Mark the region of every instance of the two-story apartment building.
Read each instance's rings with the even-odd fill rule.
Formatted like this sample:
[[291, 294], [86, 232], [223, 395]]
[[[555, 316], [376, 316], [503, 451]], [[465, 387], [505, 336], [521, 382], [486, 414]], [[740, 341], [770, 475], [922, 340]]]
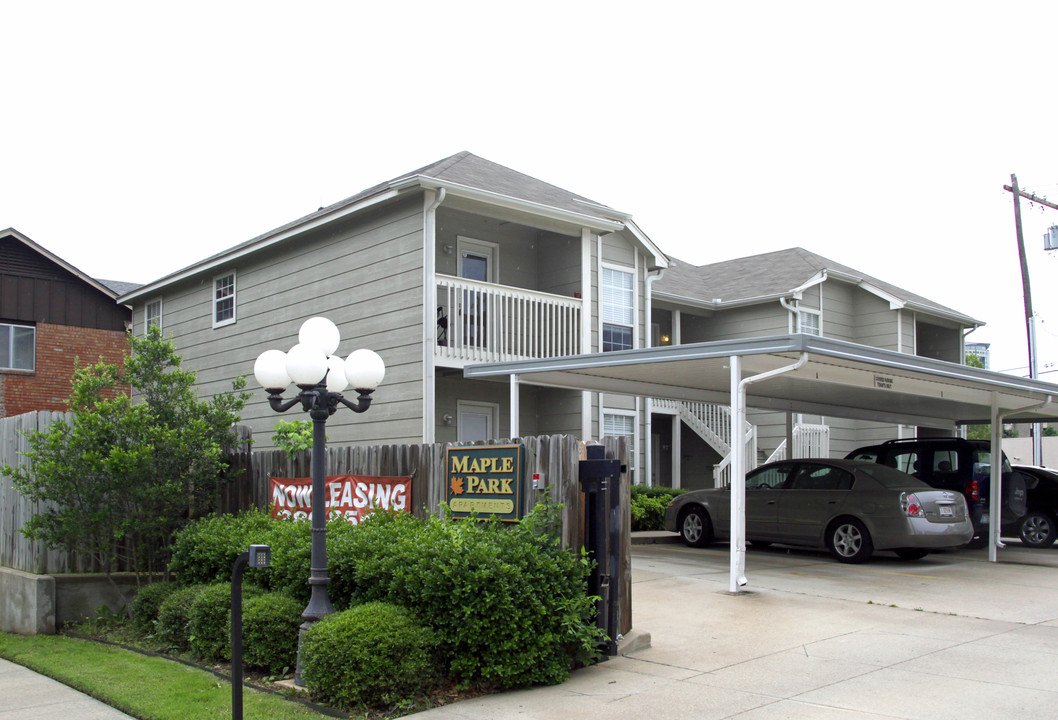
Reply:
[[[379, 352], [388, 369], [369, 414], [338, 413], [328, 422], [328, 438], [335, 443], [410, 443], [483, 439], [564, 432], [587, 438], [624, 433], [642, 443], [642, 400], [552, 388], [464, 380], [461, 369], [469, 363], [524, 358], [543, 358], [645, 346], [648, 329], [648, 285], [668, 260], [626, 214], [471, 154], [463, 152], [365, 190], [126, 294], [120, 301], [132, 305], [135, 333], [155, 323], [173, 338], [186, 366], [196, 370], [202, 392], [209, 394], [229, 388], [232, 376], [251, 375], [255, 357], [266, 349], [292, 347], [302, 321], [317, 314], [332, 319], [342, 332], [341, 356], [363, 346]], [[264, 392], [257, 392], [243, 414], [261, 447], [268, 447], [277, 416], [267, 405]], [[511, 392], [518, 392], [519, 417], [511, 417]]]
[[[675, 259], [653, 287], [651, 316], [653, 345], [681, 344], [768, 336], [802, 332], [955, 363], [964, 362], [964, 334], [984, 323], [925, 298], [799, 247], [697, 267]], [[732, 434], [726, 406], [653, 401], [649, 410], [650, 464], [654, 484], [700, 487], [723, 481]], [[843, 456], [856, 447], [897, 437], [931, 433], [929, 428], [911, 428], [867, 421], [751, 411], [742, 432], [750, 448], [749, 457], [762, 461], [784, 456], [788, 442], [795, 442], [794, 455]]]
[[15, 229], [0, 230], [0, 418], [38, 410], [67, 411], [73, 373], [77, 363], [88, 366], [100, 360], [120, 366], [129, 348], [125, 333], [131, 318], [130, 309], [114, 302], [120, 293], [135, 286], [128, 284], [93, 279]]

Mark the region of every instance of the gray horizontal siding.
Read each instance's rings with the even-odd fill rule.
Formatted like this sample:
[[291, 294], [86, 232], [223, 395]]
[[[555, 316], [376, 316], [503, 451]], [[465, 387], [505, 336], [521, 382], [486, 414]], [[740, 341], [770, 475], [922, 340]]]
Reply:
[[423, 388], [422, 333], [423, 266], [421, 197], [417, 197], [358, 217], [354, 221], [307, 233], [284, 243], [282, 247], [241, 259], [236, 266], [237, 300], [236, 323], [214, 329], [212, 325], [212, 285], [215, 272], [183, 283], [164, 292], [163, 328], [166, 335], [172, 335], [186, 366], [198, 372], [200, 392], [204, 397], [229, 388], [232, 378], [241, 374], [249, 379], [255, 396], [244, 411], [244, 421], [253, 429], [260, 448], [270, 447], [270, 432], [278, 420], [307, 419], [299, 409], [280, 416], [267, 406], [264, 393], [251, 378], [256, 355], [270, 348], [286, 350], [296, 343], [301, 322], [314, 315], [326, 316], [338, 325], [343, 339], [337, 353], [344, 357], [357, 348], [368, 347], [380, 353], [388, 368], [371, 410], [361, 416], [342, 408], [327, 422], [329, 442], [360, 444], [421, 441]]

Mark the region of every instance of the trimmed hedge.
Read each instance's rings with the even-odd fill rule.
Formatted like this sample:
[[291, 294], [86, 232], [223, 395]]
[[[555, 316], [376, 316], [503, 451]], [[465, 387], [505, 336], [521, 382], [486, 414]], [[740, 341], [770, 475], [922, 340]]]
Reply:
[[586, 595], [586, 580], [591, 567], [585, 557], [562, 550], [554, 531], [557, 506], [539, 505], [517, 525], [492, 520], [453, 520], [435, 517], [424, 520], [405, 513], [374, 513], [357, 526], [357, 532], [336, 543], [332, 557], [334, 599], [341, 592], [352, 592], [351, 603], [383, 601], [406, 606], [438, 633], [450, 676], [464, 685], [482, 682], [504, 688], [557, 683], [566, 679], [574, 665], [596, 657], [597, 630], [592, 623], [595, 603]]
[[296, 666], [299, 629], [302, 622], [301, 614], [306, 604], [284, 593], [273, 592], [254, 596], [245, 601], [243, 609], [243, 655], [245, 663], [276, 675], [284, 674]]
[[350, 708], [405, 704], [431, 689], [437, 679], [436, 640], [433, 632], [421, 624], [404, 608], [384, 602], [371, 602], [325, 617], [306, 632], [302, 648], [302, 671], [307, 686], [320, 700]]
[[[191, 603], [188, 625], [190, 650], [198, 658], [211, 661], [227, 661], [231, 659], [231, 583], [213, 584], [201, 587]], [[242, 590], [243, 603], [263, 592], [259, 587], [244, 584]]]
[[166, 598], [179, 587], [176, 583], [156, 582], [144, 586], [138, 591], [131, 604], [133, 629], [143, 635], [153, 635], [156, 630], [160, 607]]
[[[585, 594], [590, 565], [586, 557], [563, 550], [558, 542], [559, 506], [539, 505], [518, 524], [488, 520], [456, 520], [440, 517], [421, 519], [407, 513], [374, 512], [356, 527], [338, 519], [328, 525], [329, 597], [337, 610], [377, 600], [405, 607], [436, 633], [448, 675], [464, 686], [481, 683], [503, 688], [562, 682], [574, 666], [595, 659], [599, 632], [593, 624], [594, 600]], [[185, 584], [215, 577], [227, 582], [235, 557], [253, 542], [272, 546], [272, 567], [247, 572], [248, 580], [291, 595], [297, 604], [296, 618], [308, 600], [310, 524], [272, 519], [260, 512], [202, 520], [188, 525], [178, 536], [174, 548], [174, 569]], [[182, 648], [175, 607], [164, 636], [173, 647]], [[280, 671], [285, 661], [275, 659], [271, 670]]]
[[156, 638], [173, 650], [180, 652], [188, 651], [190, 644], [190, 630], [189, 626], [192, 604], [204, 586], [200, 585], [193, 585], [180, 588], [174, 591], [161, 603], [158, 614]]

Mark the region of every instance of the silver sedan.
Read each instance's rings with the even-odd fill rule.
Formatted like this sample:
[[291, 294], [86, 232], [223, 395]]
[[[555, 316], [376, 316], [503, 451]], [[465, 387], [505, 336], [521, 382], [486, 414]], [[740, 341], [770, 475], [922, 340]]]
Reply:
[[[829, 549], [839, 561], [851, 563], [867, 562], [875, 550], [891, 550], [904, 559], [921, 559], [932, 549], [954, 548], [967, 544], [974, 534], [962, 493], [934, 489], [920, 480], [887, 466], [869, 462], [813, 458], [767, 463], [746, 475], [746, 539], [758, 546], [776, 543]], [[665, 529], [680, 533], [685, 544], [701, 548], [718, 538], [730, 537], [730, 491], [727, 487], [693, 491], [676, 496], [665, 511]]]

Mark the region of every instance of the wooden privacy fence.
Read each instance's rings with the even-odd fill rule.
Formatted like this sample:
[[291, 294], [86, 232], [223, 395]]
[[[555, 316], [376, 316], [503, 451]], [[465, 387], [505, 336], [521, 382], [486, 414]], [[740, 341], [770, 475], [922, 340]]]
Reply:
[[[94, 572], [99, 570], [84, 557], [61, 550], [49, 550], [41, 541], [32, 541], [24, 537], [19, 530], [44, 507], [43, 503], [29, 501], [19, 493], [10, 477], [0, 475], [0, 565], [31, 573], [47, 574], [73, 572]], [[13, 417], [0, 418], [0, 467], [11, 466], [16, 468], [25, 464], [22, 454], [29, 449], [29, 444], [23, 433], [45, 429], [58, 420], [70, 421], [75, 417], [72, 413], [50, 412], [33, 412]]]
[[[525, 449], [525, 481], [523, 485], [523, 507], [529, 509], [545, 498], [563, 505], [561, 537], [564, 547], [580, 548], [584, 541], [584, 506], [578, 478], [578, 461], [584, 458], [584, 444], [568, 434], [492, 441], [488, 445], [522, 444]], [[332, 447], [327, 450], [327, 475], [354, 474], [388, 476], [412, 476], [411, 511], [420, 516], [438, 512], [446, 496], [447, 473], [444, 466], [447, 444], [415, 444], [403, 445]], [[64, 551], [47, 549], [42, 542], [27, 540], [19, 531], [43, 506], [22, 497], [8, 477], [0, 476], [0, 565], [28, 572], [44, 574], [100, 571], [82, 556]], [[299, 453], [290, 459], [283, 451], [240, 451], [232, 454], [233, 478], [218, 499], [218, 510], [224, 513], [269, 506], [269, 477], [310, 477], [309, 451]], [[59, 419], [73, 420], [70, 413], [34, 412], [0, 419], [0, 467], [23, 465], [28, 443], [21, 433], [44, 429]], [[630, 492], [627, 473], [622, 475], [620, 489], [624, 557], [627, 566]], [[608, 456], [629, 464], [625, 438], [604, 438]], [[542, 489], [534, 491], [531, 480], [533, 473], [541, 473]]]
[[[568, 434], [496, 440], [475, 445], [506, 445], [521, 444], [525, 449], [525, 481], [523, 485], [523, 507], [530, 509], [543, 499], [562, 504], [562, 540], [565, 547], [579, 547], [583, 542], [583, 504], [578, 477], [578, 461], [585, 457], [583, 443]], [[411, 511], [420, 516], [438, 512], [446, 497], [447, 472], [444, 464], [449, 444], [432, 444], [328, 447], [326, 475], [412, 476]], [[234, 452], [230, 459], [236, 476], [218, 502], [221, 512], [232, 513], [247, 509], [269, 507], [270, 477], [305, 478], [310, 477], [310, 451], [303, 451], [291, 456], [282, 451], [251, 451]], [[628, 464], [627, 441], [623, 438], [603, 438], [608, 455]], [[630, 492], [626, 473], [622, 477], [622, 517], [628, 518]], [[541, 490], [534, 490], [531, 479], [534, 472], [541, 475]]]

